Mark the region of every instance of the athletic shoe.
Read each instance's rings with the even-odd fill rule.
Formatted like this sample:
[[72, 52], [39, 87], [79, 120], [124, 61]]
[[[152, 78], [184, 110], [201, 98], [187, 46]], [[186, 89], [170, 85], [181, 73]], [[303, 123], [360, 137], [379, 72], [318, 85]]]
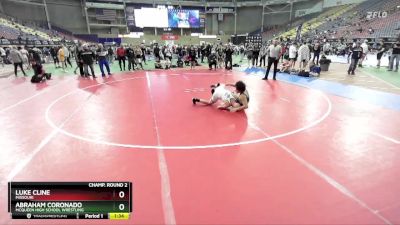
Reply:
[[195, 106], [197, 102], [199, 102], [201, 101], [197, 98], [193, 98], [192, 101]]
[[266, 77], [262, 78], [262, 80], [269, 80], [267, 79], [269, 78]]
[[351, 75], [355, 75], [354, 71], [353, 73], [352, 71]]
[[350, 75], [350, 71], [346, 72], [349, 74], [347, 75]]
[[211, 88], [215, 88], [220, 86], [220, 83], [216, 83], [218, 84], [214, 84], [209, 87]]

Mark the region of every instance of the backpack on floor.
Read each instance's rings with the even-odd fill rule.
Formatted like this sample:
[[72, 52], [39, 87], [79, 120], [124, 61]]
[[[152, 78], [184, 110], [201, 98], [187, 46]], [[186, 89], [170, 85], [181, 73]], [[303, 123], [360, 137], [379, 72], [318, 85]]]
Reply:
[[32, 75], [31, 82], [34, 83], [38, 83], [42, 82], [43, 78], [44, 77], [39, 77], [38, 75], [34, 75], [33, 77]]
[[309, 72], [303, 70], [299, 72], [298, 75], [298, 76], [305, 77], [309, 77], [310, 76]]
[[320, 74], [321, 70], [321, 67], [319, 66], [314, 66], [311, 70], [311, 72], [318, 74]]
[[182, 60], [178, 60], [177, 63], [177, 67], [182, 68], [183, 68], [183, 64], [184, 64]]

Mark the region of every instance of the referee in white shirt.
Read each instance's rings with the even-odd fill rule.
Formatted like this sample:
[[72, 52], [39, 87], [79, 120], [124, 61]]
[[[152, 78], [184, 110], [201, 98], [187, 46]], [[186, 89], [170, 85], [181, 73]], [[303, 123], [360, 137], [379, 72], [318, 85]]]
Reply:
[[278, 63], [281, 56], [281, 50], [282, 50], [280, 45], [278, 45], [278, 41], [277, 40], [273, 40], [272, 45], [269, 46], [267, 52], [268, 60], [268, 64], [266, 73], [264, 78], [262, 79], [264, 80], [268, 80], [268, 77], [272, 64], [274, 64], [274, 67], [273, 80], [276, 80], [276, 76]]

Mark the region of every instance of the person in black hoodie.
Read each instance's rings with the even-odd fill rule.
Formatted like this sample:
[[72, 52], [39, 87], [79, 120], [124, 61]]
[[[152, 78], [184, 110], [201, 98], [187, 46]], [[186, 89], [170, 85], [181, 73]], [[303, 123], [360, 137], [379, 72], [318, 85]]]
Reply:
[[[225, 50], [225, 69], [230, 70], [232, 70], [232, 56], [234, 51], [233, 50], [231, 45], [228, 45]], [[229, 62], [229, 67], [228, 65]]]
[[90, 68], [92, 75], [93, 78], [96, 78], [94, 71], [93, 62], [94, 64], [95, 55], [93, 51], [92, 52], [86, 44], [83, 48], [83, 52], [81, 53], [81, 57], [83, 62], [84, 68], [85, 77], [89, 77], [89, 74], [88, 67]]
[[359, 42], [357, 42], [355, 47], [352, 49], [351, 62], [350, 66], [348, 70], [348, 74], [355, 75], [355, 70], [358, 64], [358, 62], [361, 58], [363, 54], [363, 50]]
[[53, 47], [50, 49], [50, 53], [52, 57], [54, 62], [55, 68], [59, 68], [60, 67], [59, 62], [58, 56], [57, 55], [58, 49], [57, 47]]
[[383, 41], [381, 41], [378, 46], [377, 49], [378, 53], [377, 54], [377, 68], [380, 68], [381, 60], [382, 57], [385, 51], [385, 47]]
[[82, 43], [79, 43], [75, 50], [76, 52], [75, 57], [76, 55], [76, 60], [77, 66], [74, 71], [75, 75], [77, 70], [79, 68], [81, 78], [85, 76], [83, 63], [82, 56], [83, 48], [81, 44]]
[[207, 59], [208, 59], [208, 58], [211, 53], [212, 49], [210, 44], [207, 44], [205, 50], [205, 55]]
[[200, 46], [196, 46], [197, 52], [197, 57], [200, 58], [201, 56], [201, 47]]
[[191, 47], [189, 51], [190, 65], [192, 70], [196, 65], [196, 51], [194, 47], [195, 46], [191, 46]]
[[206, 55], [206, 45], [205, 47], [204, 43], [200, 46], [201, 56], [201, 63], [204, 63], [204, 58]]
[[260, 48], [259, 48], [258, 44], [254, 44], [253, 54], [252, 59], [252, 65], [253, 67], [257, 66], [258, 59], [260, 51]]
[[145, 65], [147, 65], [146, 60], [146, 49], [144, 44], [142, 43], [140, 46], [140, 48], [142, 52], [142, 61], [143, 61]]
[[157, 43], [156, 42], [154, 49], [153, 48], [154, 55], [156, 59], [156, 60], [160, 60], [160, 49]]
[[135, 64], [135, 57], [134, 50], [130, 44], [126, 49], [126, 54], [128, 61], [128, 70], [130, 71], [132, 67], [132, 70], [135, 70], [134, 66]]
[[312, 50], [313, 50], [313, 63], [315, 63], [315, 58], [317, 58], [317, 61], [316, 63], [318, 66], [319, 62], [320, 55], [321, 49], [321, 47], [318, 41], [317, 43], [315, 43]]

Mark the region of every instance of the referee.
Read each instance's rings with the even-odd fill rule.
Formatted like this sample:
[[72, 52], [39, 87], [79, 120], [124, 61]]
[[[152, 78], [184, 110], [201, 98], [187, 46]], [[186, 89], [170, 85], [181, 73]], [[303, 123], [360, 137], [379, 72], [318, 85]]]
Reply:
[[278, 44], [278, 42], [277, 40], [273, 40], [272, 44], [268, 47], [267, 53], [268, 59], [268, 64], [266, 73], [264, 78], [262, 79], [264, 80], [268, 80], [268, 77], [272, 64], [274, 64], [274, 67], [273, 80], [276, 80], [276, 76], [277, 70], [278, 62], [281, 56], [281, 48]]

